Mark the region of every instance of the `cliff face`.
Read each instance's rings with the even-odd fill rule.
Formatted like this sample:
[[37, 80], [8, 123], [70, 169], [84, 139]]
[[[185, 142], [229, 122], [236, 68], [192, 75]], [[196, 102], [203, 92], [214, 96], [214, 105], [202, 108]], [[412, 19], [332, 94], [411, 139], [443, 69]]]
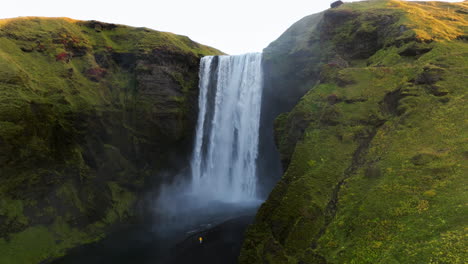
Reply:
[[101, 238], [116, 224], [131, 216], [139, 194], [149, 182], [156, 183], [164, 180], [155, 176], [158, 171], [173, 167], [180, 158], [175, 153], [189, 153], [196, 119], [197, 107], [199, 58], [204, 55], [221, 53], [216, 50], [193, 42], [186, 37], [139, 28], [88, 21], [76, 21], [68, 19], [21, 18], [0, 21], [0, 263], [36, 263], [64, 253], [66, 248]]
[[247, 263], [463, 263], [466, 258], [466, 224], [463, 219], [466, 214], [468, 159], [466, 90], [468, 46], [466, 42], [468, 3], [369, 1], [371, 2], [348, 3], [320, 14], [307, 17], [295, 24], [282, 36], [265, 50], [266, 92], [285, 108], [295, 104], [291, 111], [278, 116], [275, 121], [276, 141], [280, 151], [285, 173], [257, 214], [254, 224], [248, 229], [239, 262]]

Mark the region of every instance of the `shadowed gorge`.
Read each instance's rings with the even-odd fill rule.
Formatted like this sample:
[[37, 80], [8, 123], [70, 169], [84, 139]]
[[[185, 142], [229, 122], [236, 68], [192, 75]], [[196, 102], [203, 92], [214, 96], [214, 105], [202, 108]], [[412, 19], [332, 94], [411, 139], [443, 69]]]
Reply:
[[185, 37], [151, 30], [91, 21], [77, 21], [68, 19], [20, 18], [0, 21], [0, 253], [0, 263], [35, 263], [64, 254], [64, 249], [100, 239], [117, 226], [135, 215], [137, 206], [147, 188], [169, 180], [162, 178], [158, 172], [173, 168], [188, 161], [190, 149], [196, 122], [196, 109], [199, 60], [202, 55], [221, 54], [216, 50], [196, 43]]
[[262, 88], [261, 53], [250, 54], [230, 56], [207, 56], [202, 58], [200, 64], [199, 101], [199, 112], [189, 173], [182, 172], [172, 176], [174, 182], [160, 186], [152, 206], [153, 216], [152, 220], [117, 232], [100, 242], [78, 248], [53, 263], [87, 263], [91, 264], [104, 262], [121, 263], [152, 263], [156, 260], [160, 263], [182, 263], [186, 262], [212, 264], [221, 263], [235, 263], [239, 253], [244, 231], [253, 218], [260, 202], [257, 198], [257, 180], [256, 167]]

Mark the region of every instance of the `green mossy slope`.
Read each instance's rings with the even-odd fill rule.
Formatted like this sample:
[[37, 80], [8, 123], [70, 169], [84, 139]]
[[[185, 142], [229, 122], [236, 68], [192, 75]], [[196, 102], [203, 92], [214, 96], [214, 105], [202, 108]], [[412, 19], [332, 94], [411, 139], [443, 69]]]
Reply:
[[67, 248], [102, 238], [112, 227], [133, 215], [133, 207], [146, 183], [164, 180], [152, 177], [160, 170], [173, 166], [171, 158], [177, 151], [189, 149], [195, 122], [199, 60], [201, 56], [221, 53], [217, 50], [195, 43], [187, 37], [140, 28], [89, 21], [79, 21], [63, 18], [30, 18], [0, 20], [0, 263], [37, 263], [63, 254]]
[[[468, 3], [372, 1], [345, 4], [322, 14], [307, 18], [287, 31], [299, 36], [294, 42], [287, 33], [265, 50], [268, 69], [282, 79], [283, 69], [294, 71], [284, 65], [294, 65], [294, 60], [298, 58], [299, 72], [306, 73], [282, 82], [282, 87], [271, 87], [287, 93], [288, 89], [302, 90], [305, 84], [313, 83], [291, 112], [282, 114], [276, 119], [275, 126], [278, 145], [286, 172], [258, 213], [255, 222], [248, 230], [240, 258], [240, 263], [302, 263], [465, 263], [468, 258], [467, 246], [468, 152], [468, 119], [467, 98], [468, 46], [466, 39], [468, 24]], [[321, 52], [307, 59], [293, 54], [308, 54], [313, 49]], [[308, 23], [318, 16], [322, 18], [311, 32]], [[284, 56], [283, 63], [275, 61], [276, 55]], [[290, 43], [281, 47], [277, 44]]]

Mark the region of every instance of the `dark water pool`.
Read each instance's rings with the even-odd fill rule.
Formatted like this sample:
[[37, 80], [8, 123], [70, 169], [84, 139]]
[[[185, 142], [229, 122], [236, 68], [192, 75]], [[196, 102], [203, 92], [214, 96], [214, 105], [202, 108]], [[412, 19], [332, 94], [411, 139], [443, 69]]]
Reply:
[[[51, 264], [178, 264], [233, 264], [237, 262], [245, 230], [253, 220], [259, 204], [244, 205], [218, 204], [203, 208], [198, 208], [196, 213], [182, 214], [172, 222], [161, 223], [153, 225], [134, 225], [118, 231], [99, 242], [79, 247], [70, 251], [65, 257], [56, 260]], [[200, 244], [198, 238], [203, 236], [203, 243]]]

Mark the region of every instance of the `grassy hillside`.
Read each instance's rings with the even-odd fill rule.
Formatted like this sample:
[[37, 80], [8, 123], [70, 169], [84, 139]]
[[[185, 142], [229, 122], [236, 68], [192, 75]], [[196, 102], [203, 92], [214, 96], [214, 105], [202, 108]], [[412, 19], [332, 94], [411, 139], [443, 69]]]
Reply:
[[468, 3], [372, 1], [368, 2], [348, 3], [320, 14], [305, 18], [296, 24], [265, 50], [266, 62], [271, 78], [282, 79], [281, 85], [265, 87], [281, 93], [298, 93], [305, 88], [309, 90], [290, 112], [281, 114], [275, 121], [277, 141], [286, 170], [284, 175], [260, 210], [254, 224], [249, 228], [240, 258], [240, 263], [463, 263], [468, 259], [466, 215], [467, 211], [468, 140], [467, 78], [468, 66]]
[[189, 149], [196, 117], [196, 108], [199, 58], [204, 55], [221, 54], [217, 50], [195, 43], [186, 37], [147, 29], [89, 21], [78, 21], [65, 18], [28, 18], [0, 20], [0, 263], [36, 263], [63, 254], [65, 249], [101, 238], [115, 225], [133, 215], [133, 207], [146, 183], [163, 181], [155, 176], [158, 171], [173, 166], [174, 153]]

